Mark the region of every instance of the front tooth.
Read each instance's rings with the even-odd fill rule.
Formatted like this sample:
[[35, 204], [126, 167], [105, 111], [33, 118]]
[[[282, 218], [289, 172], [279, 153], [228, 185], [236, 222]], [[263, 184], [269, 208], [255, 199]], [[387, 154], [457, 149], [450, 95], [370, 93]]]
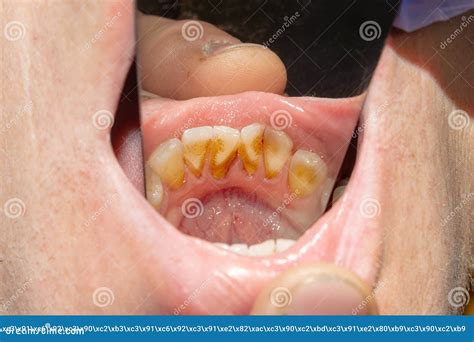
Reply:
[[184, 159], [187, 165], [191, 171], [196, 177], [200, 177], [203, 169], [206, 155], [206, 152], [213, 135], [213, 131], [212, 127], [208, 126], [203, 126], [186, 130], [183, 134], [181, 140], [183, 144], [184, 152]]
[[273, 254], [275, 250], [275, 240], [271, 239], [267, 240], [262, 243], [249, 246], [248, 253], [248, 255], [253, 256], [264, 256]]
[[286, 133], [282, 131], [278, 131], [267, 127], [264, 133], [263, 143], [264, 153], [265, 173], [267, 178], [272, 178], [276, 176], [282, 169], [290, 156], [293, 145], [292, 141]]
[[324, 161], [316, 154], [312, 152], [304, 150], [298, 150], [293, 156], [290, 163], [288, 178], [289, 185], [291, 190], [301, 196], [307, 196], [311, 194], [320, 186], [327, 176], [327, 167]]
[[174, 138], [166, 141], [158, 146], [158, 148], [153, 152], [148, 161], [149, 166], [153, 169], [163, 182], [173, 189], [177, 189], [182, 186], [184, 179], [184, 169], [183, 150], [183, 146], [180, 140]]
[[213, 129], [213, 138], [210, 147], [210, 163], [211, 173], [215, 179], [220, 179], [224, 178], [232, 162], [235, 158], [240, 138], [240, 132], [236, 129], [224, 126], [215, 126]]
[[240, 133], [240, 143], [238, 151], [240, 159], [242, 160], [245, 169], [250, 176], [256, 171], [258, 165], [259, 159], [262, 153], [262, 147], [263, 143], [262, 139], [265, 126], [263, 124], [259, 124], [255, 123], [257, 124], [252, 124], [243, 128]]
[[153, 170], [150, 166], [146, 166], [145, 172], [146, 184], [146, 195], [147, 199], [150, 203], [155, 209], [159, 209], [162, 201], [163, 195], [163, 189], [162, 184], [160, 178]]
[[230, 250], [234, 252], [235, 253], [245, 255], [249, 254], [248, 253], [248, 246], [245, 244], [234, 244], [230, 246]]
[[291, 239], [277, 239], [276, 242], [275, 248], [275, 252], [282, 252], [290, 248], [296, 241]]

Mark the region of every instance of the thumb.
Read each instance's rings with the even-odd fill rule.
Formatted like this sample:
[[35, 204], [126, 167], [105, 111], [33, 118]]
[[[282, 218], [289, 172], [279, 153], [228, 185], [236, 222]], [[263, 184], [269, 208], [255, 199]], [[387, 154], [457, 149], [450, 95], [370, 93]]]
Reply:
[[285, 66], [278, 56], [270, 50], [261, 45], [244, 43], [213, 25], [202, 21], [186, 20], [177, 21], [155, 16], [141, 15], [138, 19], [138, 33], [139, 39], [138, 46], [141, 81], [144, 90], [163, 97], [181, 100], [203, 96], [229, 95], [251, 90], [271, 92], [279, 94], [283, 94], [286, 84], [287, 78]]
[[255, 301], [251, 314], [258, 315], [373, 315], [378, 313], [373, 293], [363, 281], [351, 272], [336, 266], [324, 264], [311, 264], [292, 268], [280, 275], [264, 288]]

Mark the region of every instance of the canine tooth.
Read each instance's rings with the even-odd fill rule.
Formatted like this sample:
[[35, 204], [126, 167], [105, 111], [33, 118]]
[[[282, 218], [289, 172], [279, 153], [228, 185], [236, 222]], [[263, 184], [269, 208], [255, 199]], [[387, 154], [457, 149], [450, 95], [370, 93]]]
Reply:
[[181, 140], [183, 144], [184, 152], [184, 159], [186, 163], [190, 170], [195, 176], [200, 177], [203, 169], [207, 150], [213, 135], [213, 131], [212, 127], [208, 126], [203, 126], [186, 130], [183, 134]]
[[234, 244], [230, 246], [230, 250], [238, 254], [247, 255], [248, 253], [248, 246], [245, 244]]
[[334, 204], [343, 194], [346, 188], [348, 181], [346, 180], [341, 180], [333, 191], [332, 198], [332, 204]]
[[290, 163], [288, 178], [289, 185], [291, 190], [301, 196], [307, 196], [311, 194], [320, 186], [327, 176], [327, 167], [324, 161], [316, 154], [312, 152], [304, 150], [298, 150], [293, 156]]
[[275, 240], [271, 239], [269, 239], [259, 244], [251, 245], [248, 250], [248, 255], [253, 256], [264, 256], [273, 254], [275, 250]]
[[272, 178], [276, 176], [282, 169], [286, 162], [290, 156], [293, 145], [293, 143], [289, 136], [283, 131], [278, 131], [267, 127], [265, 130], [264, 135], [263, 141], [264, 155], [265, 173], [267, 178]]
[[158, 148], [153, 152], [148, 161], [149, 166], [153, 169], [163, 182], [173, 189], [177, 189], [182, 186], [184, 179], [184, 169], [183, 150], [183, 146], [180, 140], [174, 138], [166, 141], [158, 146]]
[[163, 195], [163, 189], [162, 184], [160, 178], [151, 168], [152, 167], [147, 166], [145, 171], [146, 185], [146, 197], [149, 202], [155, 209], [159, 209], [162, 201]]
[[214, 178], [221, 179], [225, 176], [232, 162], [235, 158], [240, 138], [240, 132], [236, 129], [224, 126], [214, 126], [213, 131], [213, 138], [210, 145], [210, 150], [211, 172]]
[[247, 126], [242, 129], [240, 133], [240, 142], [239, 146], [238, 151], [239, 156], [243, 163], [243, 165], [248, 174], [251, 175], [256, 171], [258, 165], [259, 159], [262, 153], [263, 143], [263, 133], [265, 128], [266, 127], [262, 124], [255, 123]]
[[296, 241], [291, 239], [277, 239], [276, 242], [275, 248], [275, 252], [282, 252], [290, 248]]

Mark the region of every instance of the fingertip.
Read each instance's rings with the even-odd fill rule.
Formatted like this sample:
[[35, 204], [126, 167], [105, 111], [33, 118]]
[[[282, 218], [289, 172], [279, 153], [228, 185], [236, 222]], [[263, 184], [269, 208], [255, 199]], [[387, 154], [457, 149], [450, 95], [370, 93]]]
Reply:
[[293, 268], [281, 274], [263, 289], [257, 298], [251, 312], [254, 315], [374, 315], [378, 312], [373, 292], [358, 276], [347, 270], [336, 266], [318, 263]]
[[235, 94], [247, 91], [262, 91], [283, 94], [287, 79], [285, 66], [278, 56], [269, 49], [257, 44], [243, 44], [236, 38], [208, 23], [193, 20], [175, 21], [157, 17], [145, 16], [139, 24], [139, 62], [141, 69], [141, 79], [143, 88], [150, 92], [164, 97], [181, 100], [197, 97]]

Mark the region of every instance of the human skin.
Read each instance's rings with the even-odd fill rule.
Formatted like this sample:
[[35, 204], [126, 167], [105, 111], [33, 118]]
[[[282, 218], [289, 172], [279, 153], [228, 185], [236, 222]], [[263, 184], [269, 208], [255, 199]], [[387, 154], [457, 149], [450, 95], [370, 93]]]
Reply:
[[[161, 236], [170, 236], [151, 208], [145, 207], [143, 197], [126, 178], [111, 149], [109, 131], [96, 129], [91, 118], [99, 109], [114, 112], [133, 52], [133, 7], [131, 3], [77, 2], [49, 7], [43, 3], [33, 6], [7, 3], [2, 12], [3, 24], [13, 20], [22, 21], [28, 33], [18, 41], [3, 41], [2, 94], [2, 135], [1, 146], [2, 204], [13, 198], [20, 198], [25, 205], [24, 215], [13, 219], [2, 214], [0, 249], [0, 303], [8, 302], [7, 313], [66, 314], [130, 314], [171, 313], [162, 301], [168, 294], [170, 284], [162, 281], [166, 276], [163, 265], [172, 260], [159, 260], [155, 249]], [[447, 115], [457, 108], [473, 114], [472, 89], [473, 80], [469, 69], [473, 46], [461, 36], [445, 50], [433, 51], [459, 24], [460, 18], [455, 18], [450, 22], [433, 25], [413, 34], [395, 32], [391, 34], [367, 93], [367, 98], [361, 113], [363, 129], [358, 154], [372, 162], [362, 165], [373, 171], [374, 195], [380, 202], [380, 212], [375, 223], [382, 232], [380, 255], [376, 255], [377, 273], [375, 297], [381, 314], [440, 314], [457, 312], [447, 299], [450, 289], [459, 286], [468, 287], [472, 253], [473, 200], [464, 201], [462, 196], [473, 192], [473, 166], [474, 128], [471, 124], [461, 130], [451, 129]], [[114, 304], [106, 307], [96, 306], [92, 300], [93, 292], [100, 287], [113, 288]], [[84, 51], [84, 47], [104, 25], [106, 19], [119, 11], [121, 15], [105, 34]], [[9, 301], [18, 288], [25, 288], [13, 301]], [[457, 213], [446, 224], [443, 220], [452, 212]], [[91, 218], [101, 208], [100, 214]]]

